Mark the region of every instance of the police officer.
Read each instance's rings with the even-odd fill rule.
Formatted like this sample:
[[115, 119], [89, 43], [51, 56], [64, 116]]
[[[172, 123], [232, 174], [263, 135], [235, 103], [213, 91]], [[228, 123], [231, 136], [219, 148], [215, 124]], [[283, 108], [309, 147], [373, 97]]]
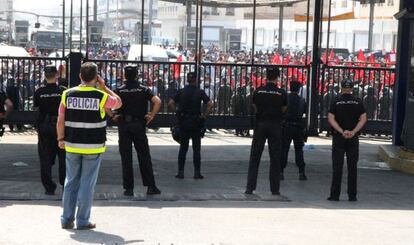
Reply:
[[[205, 92], [197, 87], [197, 80], [195, 72], [188, 72], [187, 77], [188, 85], [178, 91], [176, 95], [169, 101], [169, 105], [170, 110], [175, 111], [176, 109], [176, 104], [178, 104], [177, 115], [178, 123], [180, 130], [180, 146], [178, 160], [178, 173], [175, 178], [182, 179], [184, 178], [184, 168], [190, 139], [192, 140], [194, 172], [194, 179], [201, 179], [205, 178], [201, 174], [201, 153], [200, 155], [201, 147], [201, 132], [205, 119], [210, 112], [213, 106], [212, 102]], [[201, 101], [205, 106], [205, 111], [201, 114]]]
[[359, 141], [358, 137], [360, 131], [364, 126], [367, 121], [367, 115], [362, 101], [353, 95], [354, 84], [351, 80], [347, 79], [341, 82], [341, 95], [332, 102], [328, 115], [328, 120], [332, 128], [333, 141], [332, 144], [332, 154], [333, 174], [329, 201], [339, 201], [341, 189], [342, 171], [344, 163], [344, 155], [346, 154], [347, 159], [348, 177], [348, 193], [349, 201], [357, 201], [357, 165], [359, 154]]
[[34, 98], [34, 107], [38, 108], [39, 111], [36, 124], [38, 132], [38, 153], [40, 161], [41, 176], [41, 180], [44, 187], [46, 195], [54, 195], [56, 184], [52, 179], [52, 167], [55, 163], [56, 156], [58, 157], [59, 167], [59, 182], [63, 187], [65, 179], [65, 151], [58, 147], [56, 127], [58, 112], [62, 94], [65, 88], [57, 85], [58, 71], [54, 65], [49, 65], [44, 68], [44, 74], [47, 83], [35, 91]]
[[305, 173], [305, 165], [303, 153], [303, 148], [305, 140], [305, 126], [303, 116], [306, 111], [306, 104], [305, 99], [300, 96], [299, 93], [301, 85], [298, 81], [292, 81], [290, 84], [290, 92], [288, 95], [288, 109], [284, 117], [283, 131], [282, 148], [282, 153], [281, 170], [280, 179], [283, 180], [284, 178], [284, 170], [287, 166], [288, 156], [290, 145], [293, 139], [295, 151], [295, 160], [296, 164], [299, 169], [299, 180], [307, 180]]
[[4, 125], [4, 121], [7, 117], [10, 112], [11, 112], [13, 108], [13, 104], [11, 100], [9, 99], [4, 91], [0, 89], [0, 137], [2, 137], [4, 133], [5, 129], [3, 126]]
[[107, 125], [105, 109], [117, 109], [122, 106], [122, 102], [120, 98], [105, 85], [105, 81], [98, 75], [98, 68], [96, 64], [87, 62], [81, 65], [80, 76], [82, 83], [78, 86], [64, 91], [62, 95], [62, 100], [59, 109], [57, 127], [57, 131], [59, 148], [66, 150], [66, 176], [63, 197], [63, 213], [61, 217], [61, 224], [63, 229], [73, 229], [76, 214], [77, 230], [92, 229], [96, 228], [96, 224], [90, 222], [90, 218], [94, 192], [102, 159], [102, 155], [106, 150], [106, 125]]
[[270, 188], [273, 195], [279, 195], [280, 177], [281, 144], [282, 136], [281, 123], [283, 114], [287, 109], [287, 96], [286, 91], [277, 87], [278, 80], [280, 79], [280, 72], [278, 68], [268, 68], [266, 72], [267, 80], [268, 81], [266, 85], [259, 88], [254, 92], [252, 100], [254, 109], [256, 113], [256, 124], [251, 149], [247, 183], [245, 194], [252, 194], [256, 188], [259, 165], [261, 157], [266, 141], [268, 140], [270, 160], [270, 171], [269, 175], [270, 183]]
[[[159, 97], [153, 94], [150, 89], [142, 85], [137, 81], [138, 75], [138, 70], [136, 66], [126, 66], [124, 69], [124, 75], [126, 80], [123, 86], [122, 86], [115, 91], [121, 98], [123, 105], [117, 112], [113, 119], [119, 123], [118, 131], [119, 135], [119, 150], [121, 155], [123, 179], [124, 195], [129, 196], [133, 196], [134, 182], [132, 150], [133, 143], [137, 153], [143, 185], [148, 187], [147, 194], [151, 195], [162, 193], [156, 186], [154, 178], [153, 169], [146, 131], [146, 126], [151, 123], [159, 110], [161, 105], [161, 101]], [[148, 102], [152, 102], [152, 110], [148, 113]]]

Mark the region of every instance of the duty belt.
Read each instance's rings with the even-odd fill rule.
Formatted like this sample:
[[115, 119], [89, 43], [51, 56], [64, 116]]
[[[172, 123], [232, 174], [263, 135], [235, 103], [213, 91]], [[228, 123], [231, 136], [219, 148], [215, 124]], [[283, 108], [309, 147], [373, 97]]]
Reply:
[[122, 115], [123, 121], [128, 123], [133, 122], [139, 121], [143, 121], [143, 119], [139, 117], [131, 115]]
[[57, 122], [58, 116], [47, 114], [44, 118], [43, 123], [49, 123], [56, 124]]
[[302, 127], [304, 126], [302, 122], [295, 122], [291, 121], [287, 121], [286, 120], [285, 125], [290, 126], [298, 127]]

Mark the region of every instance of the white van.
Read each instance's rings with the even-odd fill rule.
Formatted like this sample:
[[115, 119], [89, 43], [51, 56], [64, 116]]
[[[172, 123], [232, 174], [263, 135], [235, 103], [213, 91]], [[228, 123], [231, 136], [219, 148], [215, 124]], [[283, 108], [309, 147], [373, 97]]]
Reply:
[[[152, 45], [143, 45], [143, 61], [151, 61], [168, 62], [169, 58], [166, 50], [161, 47]], [[133, 45], [131, 45], [128, 56], [128, 60], [136, 61], [140, 60], [141, 56], [141, 45], [137, 44]]]

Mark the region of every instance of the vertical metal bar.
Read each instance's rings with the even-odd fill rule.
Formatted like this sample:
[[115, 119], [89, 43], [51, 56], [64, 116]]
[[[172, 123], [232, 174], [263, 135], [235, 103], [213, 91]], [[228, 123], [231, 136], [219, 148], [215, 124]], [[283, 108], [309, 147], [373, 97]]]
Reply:
[[199, 0], [196, 0], [196, 40], [195, 57], [195, 64], [196, 78], [199, 83], [200, 79], [200, 76], [199, 71], [200, 71], [198, 62], [199, 58], [198, 55], [200, 51], [199, 46], [199, 38], [201, 38], [199, 35], [199, 20], [200, 16], [199, 11], [200, 3], [199, 5]]
[[372, 51], [373, 45], [373, 32], [374, 20], [375, 2], [374, 0], [370, 0], [370, 4], [369, 21], [369, 30], [368, 43], [368, 47], [369, 51]]
[[317, 135], [318, 131], [318, 91], [319, 69], [319, 65], [320, 61], [319, 56], [319, 37], [321, 18], [321, 6], [322, 0], [315, 0], [314, 12], [313, 35], [312, 61], [311, 72], [311, 76], [309, 89], [309, 93], [308, 114], [309, 112], [308, 119], [308, 126], [310, 135]]
[[278, 43], [278, 48], [279, 52], [282, 51], [283, 39], [283, 26], [284, 10], [284, 6], [281, 4], [279, 7], [279, 26]]
[[[83, 0], [80, 0], [80, 39], [79, 37], [80, 41], [80, 45], [79, 49], [81, 52], [82, 48], [82, 39], [83, 23], [82, 25], [83, 19]], [[85, 0], [87, 1], [89, 0]]]
[[[310, 0], [307, 0], [307, 13], [306, 30], [306, 39], [305, 56], [305, 65], [309, 64], [308, 63], [308, 54], [309, 48], [308, 50], [309, 36], [309, 30], [310, 14]], [[309, 79], [309, 76], [308, 77]]]
[[64, 59], [65, 55], [65, 47], [66, 43], [65, 26], [66, 23], [65, 18], [66, 18], [65, 15], [65, 0], [62, 0], [62, 35], [63, 33], [62, 38], [62, 56]]
[[330, 56], [329, 48], [330, 38], [331, 22], [331, 18], [332, 4], [332, 0], [329, 0], [329, 4], [328, 17], [328, 22], [327, 33], [327, 37], [326, 54], [326, 59], [325, 61], [327, 66], [329, 63], [329, 54]]
[[256, 20], [256, 0], [253, 0], [253, 17], [252, 34], [252, 40], [251, 57], [251, 61], [252, 67], [254, 64], [255, 48], [255, 36]]
[[89, 0], [86, 0], [86, 59], [89, 59]]
[[73, 26], [73, 0], [71, 0], [70, 5], [70, 34], [69, 47], [70, 53], [72, 50], [72, 34], [73, 30], [72, 32]]
[[[140, 29], [141, 33], [141, 39], [140, 37], [141, 46], [140, 61], [143, 62], [143, 50], [144, 34], [144, 15], [145, 9], [144, 0], [141, 0], [141, 31]], [[142, 74], [144, 71], [144, 69], [142, 69]]]

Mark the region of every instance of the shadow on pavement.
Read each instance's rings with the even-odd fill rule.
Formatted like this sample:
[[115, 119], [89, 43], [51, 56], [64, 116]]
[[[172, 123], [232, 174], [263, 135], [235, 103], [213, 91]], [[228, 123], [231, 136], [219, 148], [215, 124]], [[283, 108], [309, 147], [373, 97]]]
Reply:
[[126, 241], [120, 236], [92, 230], [85, 231], [79, 230], [71, 230], [72, 234], [70, 234], [70, 238], [81, 243], [96, 244], [132, 244], [141, 243], [145, 241], [143, 240], [132, 240]]
[[[97, 205], [132, 206], [154, 208], [190, 206], [199, 207], [245, 207], [292, 208], [301, 207], [331, 209], [371, 209], [414, 210], [414, 178], [410, 175], [390, 170], [377, 156], [378, 145], [385, 143], [372, 141], [368, 142], [361, 141], [358, 180], [358, 191], [359, 203], [348, 203], [346, 193], [346, 169], [344, 173], [342, 191], [341, 202], [333, 203], [326, 201], [329, 192], [331, 173], [331, 147], [326, 140], [326, 144], [313, 145], [309, 144], [305, 149], [305, 160], [307, 164], [307, 173], [309, 180], [305, 182], [298, 180], [297, 169], [294, 163], [294, 151], [290, 151], [288, 167], [285, 171], [285, 179], [281, 184], [282, 197], [275, 197], [270, 195], [268, 178], [269, 158], [266, 148], [262, 158], [256, 195], [252, 196], [243, 195], [247, 174], [250, 145], [211, 145], [202, 147], [202, 172], [206, 178], [202, 180], [192, 180], [192, 155], [190, 150], [188, 156], [184, 181], [175, 179], [178, 145], [150, 146], [153, 160], [156, 181], [158, 186], [162, 191], [162, 196], [148, 197], [144, 194], [146, 189], [143, 187], [136, 160], [134, 162], [135, 184], [135, 197], [126, 199], [122, 194], [122, 185], [121, 164], [117, 146], [108, 146], [108, 152], [104, 154], [95, 197]], [[37, 155], [37, 146], [32, 144], [25, 145], [5, 144], [0, 144], [0, 200], [9, 200], [5, 202], [0, 202], [0, 206], [18, 204], [22, 201], [35, 201], [41, 204], [46, 201], [52, 205], [60, 205], [61, 190], [57, 190], [57, 195], [50, 197], [43, 195], [43, 188], [40, 182], [39, 162]], [[56, 180], [57, 165], [54, 169], [54, 179]], [[16, 162], [24, 163], [16, 166]]]

